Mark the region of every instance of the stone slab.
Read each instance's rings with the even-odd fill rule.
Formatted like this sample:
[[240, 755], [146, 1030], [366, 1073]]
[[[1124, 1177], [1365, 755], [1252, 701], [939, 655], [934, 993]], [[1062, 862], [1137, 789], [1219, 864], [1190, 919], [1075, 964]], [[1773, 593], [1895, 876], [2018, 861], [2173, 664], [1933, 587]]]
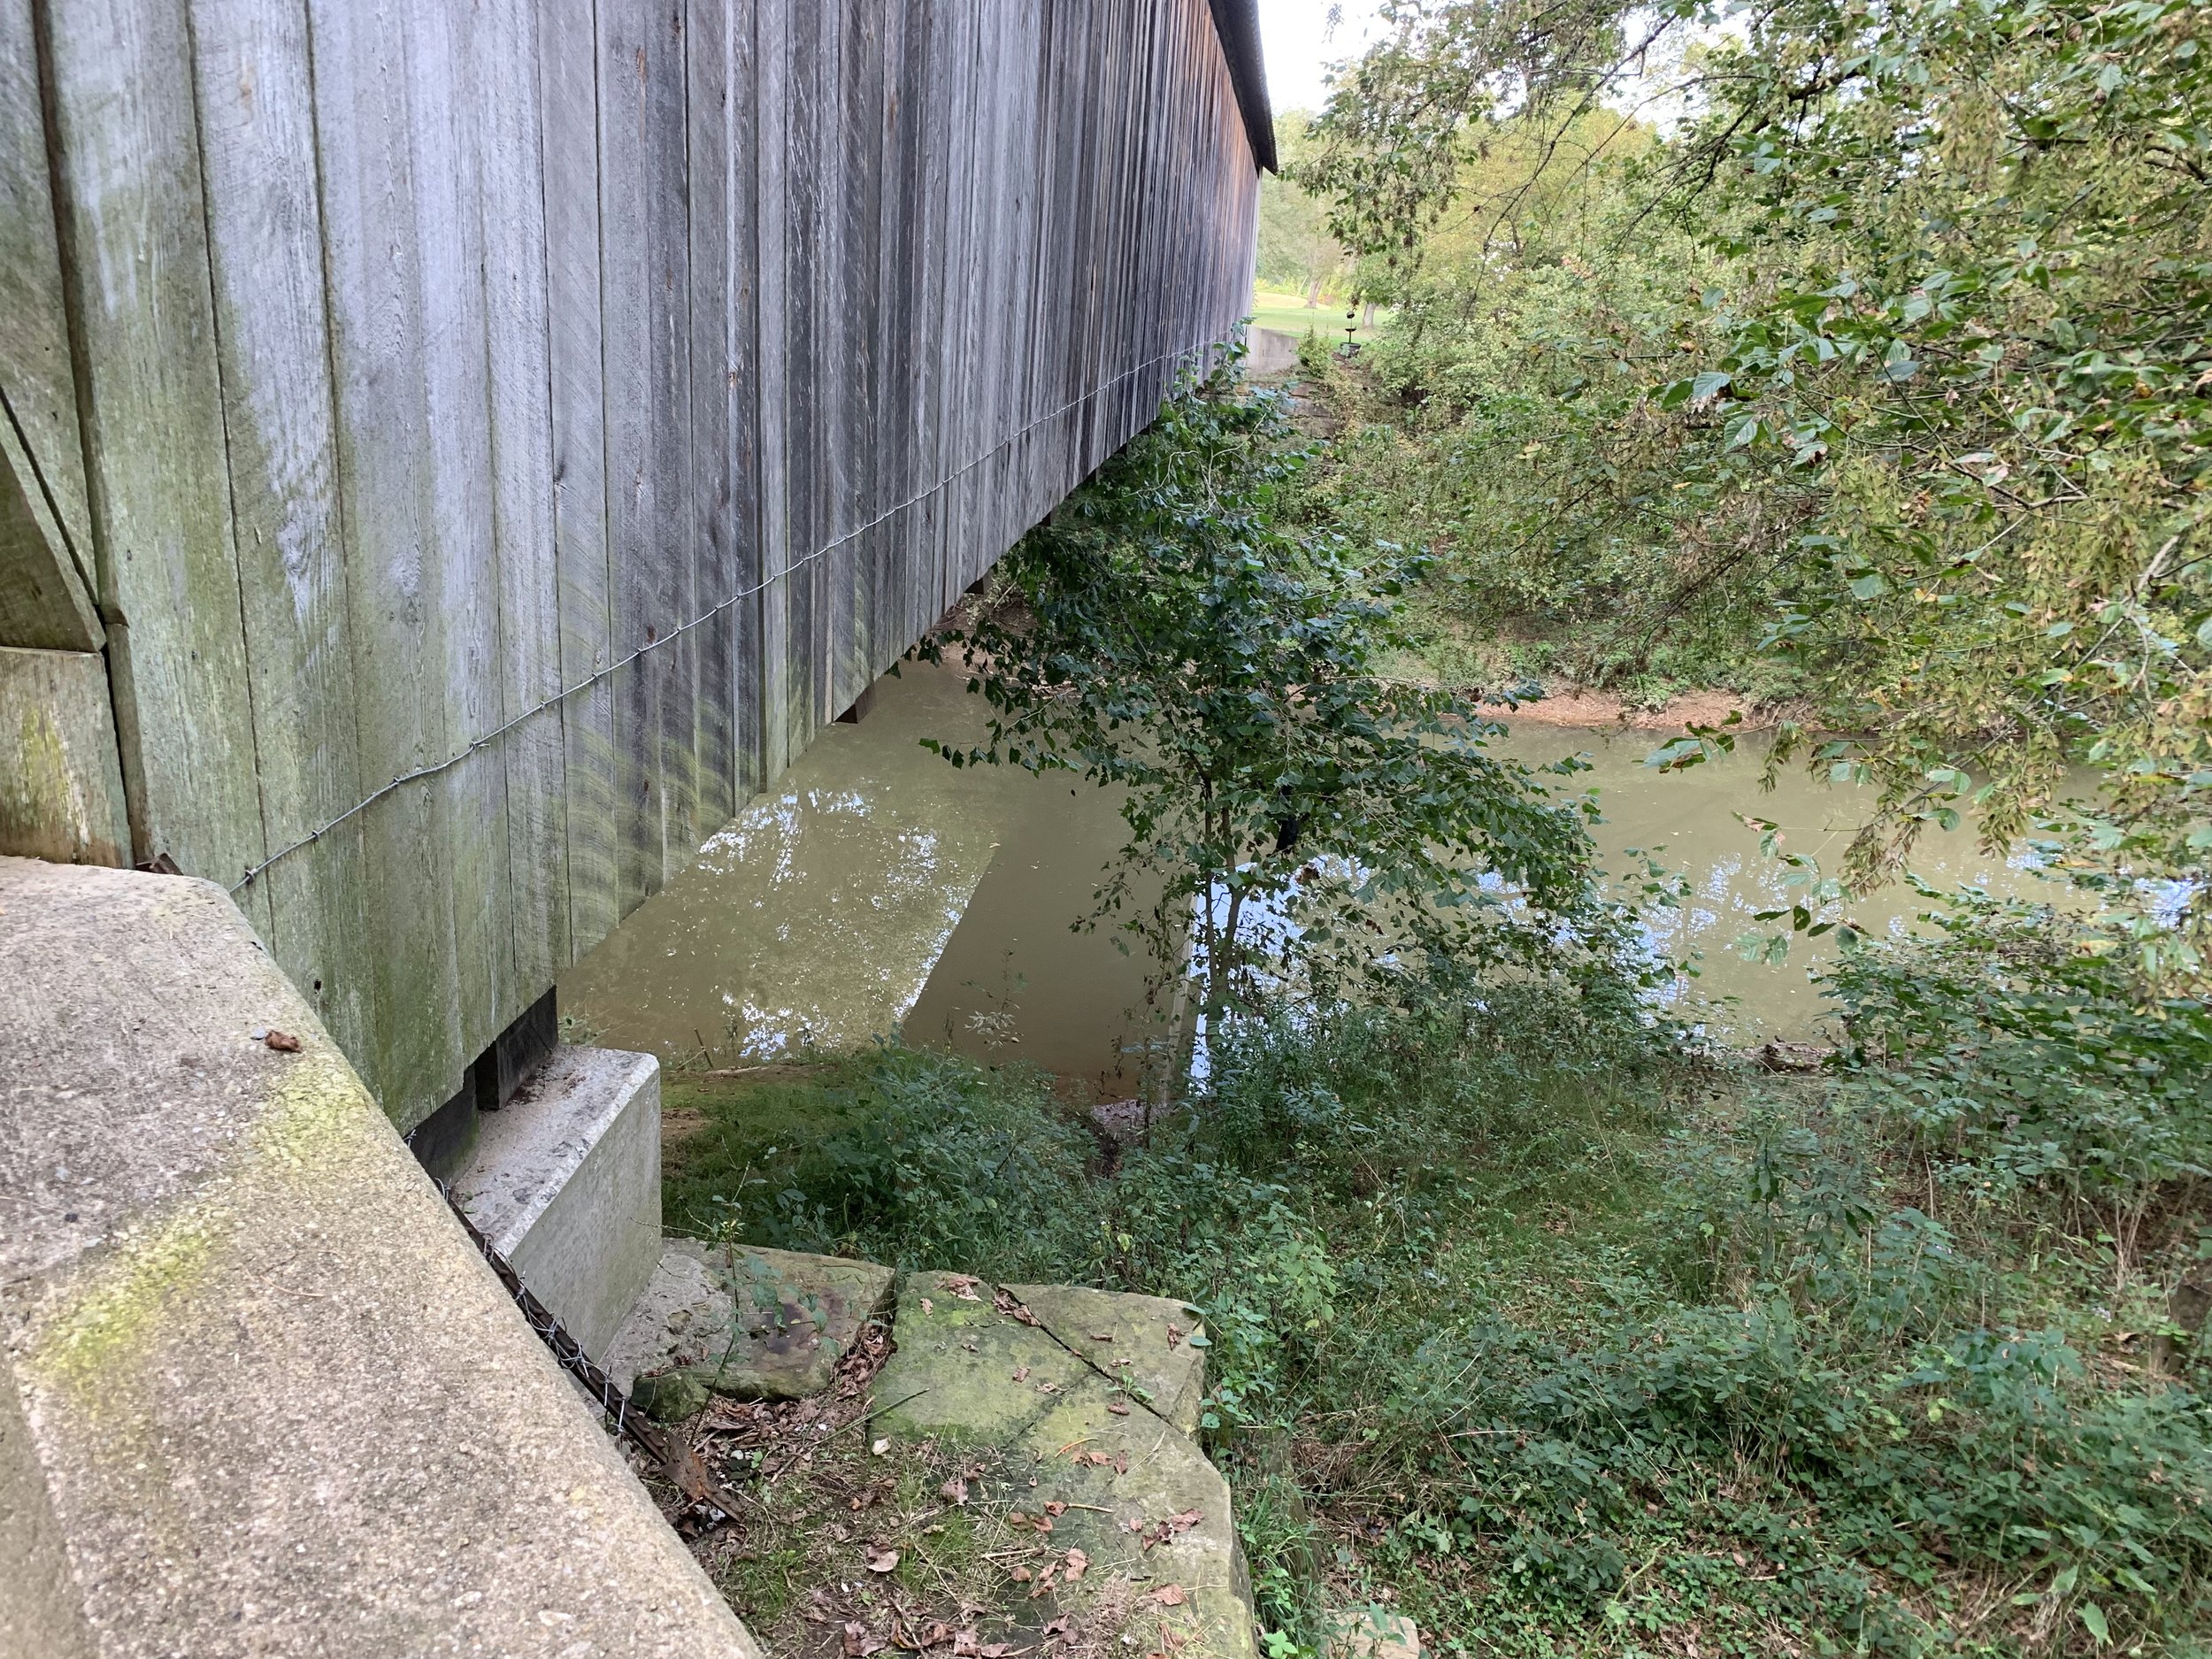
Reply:
[[1234, 1525], [1227, 1483], [1193, 1440], [1141, 1409], [1118, 1416], [1112, 1407], [1125, 1401], [1121, 1392], [1094, 1375], [1052, 1401], [1011, 1448], [1034, 1463], [1039, 1484], [1030, 1496], [1040, 1504], [1058, 1501], [1071, 1506], [1056, 1522], [1055, 1545], [1085, 1549], [1102, 1586], [1119, 1576], [1141, 1584], [1177, 1586], [1187, 1599], [1155, 1616], [1193, 1643], [1164, 1643], [1159, 1650], [1239, 1659], [1257, 1649], [1249, 1582]]
[[651, 1055], [586, 1047], [558, 1047], [503, 1109], [480, 1113], [479, 1139], [469, 1164], [453, 1185], [463, 1207], [539, 1299], [594, 1356], [606, 1353], [628, 1311], [645, 1290], [661, 1255], [658, 1063]]
[[1096, 1373], [1041, 1328], [1025, 1325], [1001, 1313], [991, 1304], [992, 1286], [953, 1274], [910, 1273], [901, 1282], [895, 1330], [897, 1348], [877, 1374], [873, 1393], [882, 1407], [875, 1419], [880, 1432], [912, 1439], [935, 1438], [952, 1445], [1009, 1445], [1049, 1408], [1053, 1397]]
[[[1053, 1305], [1056, 1318], [1076, 1315], [1091, 1350], [1103, 1347], [1090, 1333], [1115, 1329], [1094, 1291], [1061, 1298], [1041, 1293], [1058, 1287], [1025, 1286], [1021, 1299], [1039, 1323], [1030, 1324], [995, 1305], [994, 1286], [957, 1275], [916, 1272], [902, 1281], [895, 1332], [898, 1347], [876, 1378], [873, 1432], [895, 1441], [926, 1440], [971, 1451], [1013, 1477], [1021, 1509], [1033, 1517], [1053, 1503], [1064, 1505], [1049, 1534], [1055, 1550], [1081, 1548], [1090, 1562], [1081, 1586], [1048, 1590], [1056, 1611], [1113, 1599], [1135, 1610], [1131, 1637], [1192, 1659], [1247, 1659], [1257, 1650], [1248, 1579], [1237, 1539], [1227, 1485], [1193, 1439], [1061, 1340], [1031, 1296]], [[1114, 1298], [1113, 1317], [1141, 1325], [1179, 1304], [1149, 1298]]]
[[847, 1259], [747, 1247], [726, 1248], [692, 1240], [668, 1240], [646, 1289], [609, 1348], [608, 1371], [626, 1388], [639, 1381], [640, 1402], [664, 1418], [688, 1416], [712, 1393], [756, 1401], [803, 1398], [829, 1386], [836, 1366], [868, 1320], [886, 1310], [895, 1275], [890, 1268]]
[[1195, 1435], [1201, 1424], [1206, 1338], [1202, 1319], [1187, 1304], [1168, 1299], [1076, 1286], [1015, 1285], [1007, 1286], [1058, 1340], [1107, 1377], [1128, 1385], [1132, 1394], [1186, 1434]]
[[[524, 1322], [343, 1057], [220, 888], [200, 880], [0, 858], [0, 1629], [14, 1651], [68, 1655], [386, 1659], [417, 1655], [759, 1659], [757, 1649]], [[273, 1050], [257, 1032], [296, 1036], [296, 1051]]]

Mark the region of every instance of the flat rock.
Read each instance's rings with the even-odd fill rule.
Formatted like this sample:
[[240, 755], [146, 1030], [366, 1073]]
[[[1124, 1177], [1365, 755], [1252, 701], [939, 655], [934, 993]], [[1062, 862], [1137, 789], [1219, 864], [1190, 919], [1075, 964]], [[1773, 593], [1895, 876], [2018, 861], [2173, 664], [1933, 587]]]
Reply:
[[1025, 1304], [1056, 1339], [1108, 1378], [1124, 1383], [1133, 1395], [1187, 1435], [1195, 1435], [1200, 1424], [1206, 1339], [1199, 1316], [1185, 1303], [1164, 1298], [1073, 1286], [1007, 1286], [1008, 1292]]
[[[1165, 1333], [1170, 1314], [1189, 1319], [1179, 1302], [1059, 1287], [1009, 1287], [1002, 1308], [992, 1285], [955, 1274], [910, 1273], [901, 1285], [895, 1351], [875, 1379], [874, 1432], [895, 1441], [926, 1440], [973, 1451], [1010, 1509], [1022, 1513], [1054, 1553], [1079, 1550], [1088, 1563], [1079, 1584], [1052, 1583], [1015, 1611], [1020, 1618], [1067, 1616], [1093, 1626], [1119, 1627], [1139, 1652], [1176, 1653], [1183, 1659], [1249, 1659], [1257, 1646], [1248, 1578], [1235, 1533], [1227, 1485], [1187, 1432], [1139, 1396], [1140, 1387], [1162, 1404], [1194, 1416], [1201, 1365], [1177, 1359]], [[1059, 1333], [1064, 1328], [1083, 1342], [1080, 1355]]]
[[895, 1331], [897, 1348], [874, 1379], [874, 1396], [885, 1405], [875, 1416], [879, 1430], [898, 1438], [938, 1438], [948, 1444], [995, 1447], [1010, 1444], [1063, 1393], [1096, 1373], [1044, 1330], [1002, 1314], [992, 1305], [993, 1286], [958, 1275], [923, 1272], [909, 1274], [901, 1286]]
[[778, 1400], [804, 1397], [825, 1389], [866, 1321], [885, 1309], [895, 1275], [885, 1266], [839, 1258], [744, 1247], [728, 1249], [692, 1240], [668, 1240], [647, 1288], [611, 1345], [605, 1369], [626, 1389], [641, 1377], [650, 1377], [675, 1415], [689, 1415], [675, 1402], [695, 1398], [695, 1383], [708, 1391], [742, 1399]]

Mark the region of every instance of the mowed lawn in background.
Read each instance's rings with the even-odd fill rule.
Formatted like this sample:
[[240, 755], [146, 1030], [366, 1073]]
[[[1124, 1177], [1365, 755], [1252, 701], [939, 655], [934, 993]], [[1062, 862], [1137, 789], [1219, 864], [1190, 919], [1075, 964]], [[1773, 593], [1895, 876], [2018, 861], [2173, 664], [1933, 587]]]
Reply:
[[[1252, 306], [1253, 326], [1301, 336], [1317, 330], [1333, 343], [1342, 343], [1348, 321], [1346, 303], [1325, 299], [1318, 307], [1308, 309], [1302, 295], [1256, 288]], [[1379, 323], [1389, 315], [1386, 309], [1379, 309], [1375, 316]], [[1366, 331], [1355, 331], [1355, 339]]]

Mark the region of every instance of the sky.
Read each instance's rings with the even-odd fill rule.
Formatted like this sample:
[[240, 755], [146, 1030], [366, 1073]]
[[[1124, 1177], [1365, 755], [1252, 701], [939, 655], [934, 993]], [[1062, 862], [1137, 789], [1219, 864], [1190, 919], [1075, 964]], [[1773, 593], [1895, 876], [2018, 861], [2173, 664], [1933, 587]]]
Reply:
[[[1367, 35], [1375, 9], [1374, 0], [1256, 0], [1271, 108], [1278, 111], [1296, 109], [1317, 111], [1325, 98], [1324, 71], [1328, 65], [1356, 54]], [[1332, 34], [1331, 13], [1341, 13]]]

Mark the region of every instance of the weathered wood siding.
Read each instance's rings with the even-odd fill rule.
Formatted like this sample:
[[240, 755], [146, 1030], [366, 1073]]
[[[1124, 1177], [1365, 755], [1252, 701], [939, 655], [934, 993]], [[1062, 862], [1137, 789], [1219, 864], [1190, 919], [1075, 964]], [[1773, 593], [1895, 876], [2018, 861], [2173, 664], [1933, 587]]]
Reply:
[[0, 387], [11, 400], [0, 450], [19, 511], [62, 549], [34, 607], [58, 646], [107, 650], [135, 855], [223, 880], [403, 1125], [441, 1102], [500, 1029], [650, 893], [1063, 495], [1148, 419], [1177, 369], [1228, 335], [1248, 303], [1255, 158], [1207, 0], [0, 0]]

